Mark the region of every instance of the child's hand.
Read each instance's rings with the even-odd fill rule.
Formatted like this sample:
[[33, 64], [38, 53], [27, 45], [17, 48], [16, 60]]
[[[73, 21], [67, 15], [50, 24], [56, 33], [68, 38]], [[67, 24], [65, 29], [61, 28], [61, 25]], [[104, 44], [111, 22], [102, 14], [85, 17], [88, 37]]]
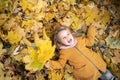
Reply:
[[102, 20], [95, 22], [92, 24], [91, 23], [91, 27], [95, 27], [97, 29], [101, 28], [101, 23], [100, 25], [101, 21]]
[[46, 62], [45, 66], [46, 68], [50, 68], [50, 63], [48, 62]]
[[99, 23], [98, 25], [98, 23], [94, 23], [90, 26], [93, 27], [98, 28]]

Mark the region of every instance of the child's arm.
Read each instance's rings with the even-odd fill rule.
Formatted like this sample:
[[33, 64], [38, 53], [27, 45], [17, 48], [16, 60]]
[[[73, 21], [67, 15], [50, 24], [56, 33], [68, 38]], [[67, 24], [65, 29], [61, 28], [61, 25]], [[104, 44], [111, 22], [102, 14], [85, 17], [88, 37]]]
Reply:
[[87, 37], [85, 41], [86, 45], [88, 46], [92, 46], [94, 43], [94, 41], [96, 33], [96, 24], [94, 24], [90, 26], [88, 30]]
[[60, 55], [59, 60], [55, 61], [54, 60], [50, 60], [46, 63], [46, 67], [50, 69], [60, 69], [64, 68], [65, 65], [67, 61], [67, 57], [66, 59], [65, 55]]

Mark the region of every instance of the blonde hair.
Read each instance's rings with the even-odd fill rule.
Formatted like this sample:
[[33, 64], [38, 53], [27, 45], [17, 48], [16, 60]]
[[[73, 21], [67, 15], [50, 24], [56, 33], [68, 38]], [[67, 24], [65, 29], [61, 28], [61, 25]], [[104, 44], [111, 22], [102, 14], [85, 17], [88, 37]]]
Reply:
[[58, 33], [62, 31], [63, 30], [70, 30], [68, 31], [73, 32], [73, 30], [69, 27], [62, 25], [60, 25], [55, 31], [53, 35], [53, 42], [56, 46], [58, 50], [60, 46], [63, 45], [63, 44], [58, 41], [59, 37], [58, 39]]

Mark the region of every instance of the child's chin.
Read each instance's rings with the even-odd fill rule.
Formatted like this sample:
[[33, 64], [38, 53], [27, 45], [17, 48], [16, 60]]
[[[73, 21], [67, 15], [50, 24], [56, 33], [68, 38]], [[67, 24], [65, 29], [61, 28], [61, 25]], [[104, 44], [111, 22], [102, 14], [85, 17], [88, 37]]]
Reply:
[[69, 43], [70, 46], [75, 44], [73, 43]]

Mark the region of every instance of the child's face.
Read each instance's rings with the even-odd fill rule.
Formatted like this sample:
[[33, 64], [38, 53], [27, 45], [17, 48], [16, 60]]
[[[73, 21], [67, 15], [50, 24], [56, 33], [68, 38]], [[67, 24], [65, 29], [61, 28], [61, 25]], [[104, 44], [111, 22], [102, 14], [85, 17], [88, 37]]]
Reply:
[[68, 30], [63, 30], [59, 32], [57, 36], [58, 36], [58, 41], [65, 45], [69, 46], [74, 44], [74, 38], [70, 31]]

